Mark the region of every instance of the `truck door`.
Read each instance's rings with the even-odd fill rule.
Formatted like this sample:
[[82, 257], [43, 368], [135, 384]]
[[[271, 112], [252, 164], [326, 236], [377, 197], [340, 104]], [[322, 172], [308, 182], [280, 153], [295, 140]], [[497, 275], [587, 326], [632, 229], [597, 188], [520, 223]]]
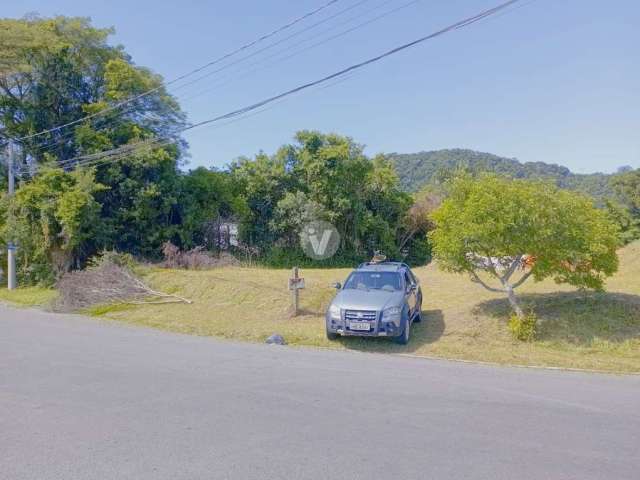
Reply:
[[403, 276], [404, 276], [405, 290], [405, 297], [409, 308], [411, 318], [415, 313], [417, 301], [417, 286], [412, 280], [410, 276], [405, 269]]

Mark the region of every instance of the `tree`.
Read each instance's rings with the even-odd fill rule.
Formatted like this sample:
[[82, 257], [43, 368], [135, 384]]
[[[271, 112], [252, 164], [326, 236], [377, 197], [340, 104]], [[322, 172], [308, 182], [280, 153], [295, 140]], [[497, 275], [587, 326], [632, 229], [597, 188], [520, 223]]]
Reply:
[[297, 189], [298, 182], [292, 174], [288, 156], [281, 149], [276, 155], [271, 157], [261, 152], [253, 160], [248, 158], [241, 158], [231, 165], [231, 173], [233, 180], [238, 186], [242, 200], [246, 205], [248, 210], [241, 225], [240, 234], [245, 244], [263, 250], [267, 249], [276, 241], [276, 235], [272, 228], [271, 221], [278, 203], [284, 196], [287, 191], [293, 191]]
[[631, 209], [626, 205], [620, 203], [614, 200], [606, 200], [604, 207], [611, 221], [615, 223], [618, 227], [619, 237], [619, 242], [620, 246], [623, 246], [639, 238], [640, 238], [640, 216], [634, 216]]
[[11, 201], [5, 194], [0, 205], [0, 218], [4, 219], [0, 233], [4, 241], [11, 240], [18, 244], [19, 274], [23, 280], [32, 283], [50, 284], [63, 273], [78, 265], [87, 256], [84, 246], [87, 240], [95, 236], [99, 223], [100, 205], [94, 200], [94, 194], [105, 187], [94, 181], [94, 172], [90, 170], [78, 170], [68, 173], [58, 168], [44, 168], [41, 173], [30, 182], [22, 186]]
[[363, 146], [344, 136], [304, 130], [297, 133], [293, 144], [283, 146], [272, 157], [260, 152], [254, 159], [242, 159], [232, 164], [231, 173], [245, 200], [249, 213], [244, 219], [241, 231], [244, 241], [265, 251], [280, 249], [279, 258], [299, 258], [302, 254], [297, 238], [303, 226], [313, 219], [328, 221], [336, 227], [341, 239], [339, 257], [347, 264], [369, 257], [377, 250], [382, 250], [390, 257], [424, 264], [429, 254], [424, 234], [427, 225], [409, 212], [413, 202], [412, 196], [400, 190], [398, 178], [392, 165], [382, 154], [372, 159], [363, 154]]
[[219, 249], [220, 222], [225, 221], [240, 222], [247, 214], [247, 209], [242, 198], [239, 194], [231, 176], [228, 172], [221, 171], [200, 167], [180, 177], [180, 190], [178, 206], [179, 212], [177, 235], [180, 241], [179, 245], [184, 249], [191, 249], [201, 245], [210, 249]]
[[[0, 78], [0, 122], [3, 128], [0, 137], [4, 139], [26, 136], [58, 125], [76, 120], [85, 115], [84, 107], [100, 100], [104, 90], [104, 66], [109, 60], [124, 55], [120, 49], [107, 45], [106, 40], [112, 30], [92, 28], [88, 19], [79, 18], [56, 17], [51, 19], [37, 18], [18, 20], [0, 20], [3, 28], [14, 32], [22, 30], [24, 36], [32, 40], [2, 44], [3, 57], [10, 58], [16, 66], [10, 74]], [[44, 152], [48, 150], [61, 160], [78, 152], [73, 136], [68, 136], [69, 130], [53, 132], [26, 140], [21, 144], [24, 157], [31, 156], [37, 161], [44, 161]]]
[[[551, 277], [558, 283], [566, 283], [583, 288], [603, 289], [605, 278], [617, 271], [618, 261], [616, 251], [618, 239], [616, 226], [608, 219], [605, 212], [594, 207], [592, 201], [580, 194], [558, 189], [550, 184], [520, 180], [511, 180], [495, 176], [482, 176], [476, 180], [466, 177], [453, 179], [448, 197], [432, 215], [437, 227], [429, 236], [439, 265], [443, 270], [458, 273], [470, 273], [471, 279], [491, 291], [505, 293], [515, 313], [522, 318], [523, 312], [515, 297], [515, 290], [532, 276], [536, 282]], [[491, 279], [497, 282], [497, 286], [491, 285]]]
[[624, 244], [640, 238], [640, 169], [634, 170], [624, 169], [620, 175], [616, 175], [612, 181], [613, 186], [620, 198], [621, 204], [614, 201], [607, 201], [606, 206], [613, 220], [620, 226], [621, 234], [621, 242]]
[[[162, 86], [162, 79], [146, 68], [136, 65], [122, 47], [110, 45], [107, 41], [114, 30], [93, 27], [89, 19], [64, 17], [0, 20], [0, 34], [10, 39], [9, 43], [0, 42], [0, 64], [11, 74], [0, 77], [0, 140], [26, 136], [71, 122], [79, 122], [74, 125], [20, 141], [19, 160], [37, 167], [51, 162], [59, 164], [79, 155], [90, 154], [144, 141], [159, 139], [171, 141], [165, 145], [150, 145], [95, 167], [96, 182], [109, 187], [95, 191], [94, 198], [101, 206], [99, 228], [81, 247], [88, 252], [116, 249], [149, 256], [157, 256], [163, 242], [176, 237], [180, 215], [181, 173], [178, 168], [186, 145], [176, 133], [184, 123], [184, 116], [175, 100]], [[86, 116], [107, 110], [102, 114], [80, 122]], [[116, 108], [120, 102], [132, 99], [125, 107]], [[65, 163], [66, 170], [76, 167], [73, 163]]]
[[616, 190], [623, 198], [625, 202], [632, 210], [635, 215], [640, 217], [640, 169], [628, 171], [619, 175], [614, 178], [613, 183]]
[[320, 220], [324, 220], [329, 216], [321, 205], [314, 201], [309, 199], [305, 193], [301, 191], [287, 192], [282, 199], [278, 201], [273, 217], [270, 222], [270, 227], [281, 239], [284, 247], [294, 248], [298, 247], [299, 241], [299, 235], [303, 227], [310, 222]]
[[426, 235], [428, 231], [432, 230], [434, 226], [431, 217], [432, 213], [440, 206], [445, 196], [444, 191], [437, 186], [433, 185], [429, 185], [424, 187], [413, 196], [413, 203], [405, 215], [404, 226], [400, 239], [399, 248], [404, 249], [412, 240], [421, 234]]
[[363, 147], [354, 142], [351, 138], [334, 134], [323, 134], [319, 132], [303, 130], [295, 135], [296, 144], [289, 147], [289, 155], [293, 158], [292, 169], [310, 199], [323, 206], [328, 215], [328, 219], [338, 230], [342, 243], [341, 247], [344, 252], [363, 252], [363, 246], [367, 244], [365, 236], [367, 226], [365, 197], [368, 183], [367, 176], [372, 169], [371, 161], [363, 154]]
[[55, 49], [60, 47], [58, 39], [51, 31], [37, 21], [37, 19], [27, 18], [20, 20], [10, 19], [0, 19], [0, 77], [6, 78], [17, 74], [29, 72], [31, 68], [30, 64], [25, 59], [29, 53], [44, 48], [51, 49]]

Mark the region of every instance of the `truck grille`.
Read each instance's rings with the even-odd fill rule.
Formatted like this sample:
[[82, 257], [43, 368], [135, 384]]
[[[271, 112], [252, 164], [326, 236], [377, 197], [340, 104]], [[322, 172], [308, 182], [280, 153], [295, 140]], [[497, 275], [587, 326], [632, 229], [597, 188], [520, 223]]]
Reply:
[[358, 310], [345, 310], [345, 319], [347, 322], [352, 321], [364, 321], [372, 323], [376, 321], [377, 313], [376, 311]]

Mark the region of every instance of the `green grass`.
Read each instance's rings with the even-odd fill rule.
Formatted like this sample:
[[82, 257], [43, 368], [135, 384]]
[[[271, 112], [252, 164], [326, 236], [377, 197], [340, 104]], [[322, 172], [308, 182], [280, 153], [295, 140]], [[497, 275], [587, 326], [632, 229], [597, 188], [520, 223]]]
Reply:
[[0, 301], [14, 305], [26, 307], [45, 306], [51, 303], [56, 296], [55, 290], [49, 288], [39, 287], [22, 287], [17, 289], [10, 291], [5, 288], [0, 288]]
[[302, 315], [291, 318], [290, 295], [286, 287], [290, 271], [277, 269], [229, 267], [206, 271], [149, 269], [144, 277], [154, 287], [192, 299], [194, 304], [146, 305], [119, 305], [93, 308], [91, 313], [107, 318], [177, 332], [259, 342], [275, 332], [282, 334], [289, 344], [382, 352], [389, 352], [511, 364], [582, 368], [618, 372], [640, 372], [640, 241], [620, 251], [621, 267], [619, 272], [607, 282], [607, 293], [581, 292], [549, 281], [525, 284], [518, 292], [527, 310], [535, 312], [540, 321], [536, 340], [529, 343], [514, 341], [507, 327], [510, 307], [503, 297], [485, 290], [465, 277], [440, 272], [435, 265], [416, 269], [424, 292], [423, 314], [425, 321], [414, 326], [410, 343], [406, 346], [395, 345], [387, 339], [368, 339], [348, 338], [333, 342], [326, 341], [322, 315], [334, 293], [329, 283], [346, 278], [349, 269], [303, 269], [307, 288], [301, 292]]

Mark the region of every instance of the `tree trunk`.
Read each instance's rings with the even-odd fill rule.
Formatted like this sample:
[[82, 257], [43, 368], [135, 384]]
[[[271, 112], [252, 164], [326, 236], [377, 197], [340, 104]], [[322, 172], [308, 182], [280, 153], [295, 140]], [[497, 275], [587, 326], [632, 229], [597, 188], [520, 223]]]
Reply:
[[505, 290], [508, 296], [509, 302], [514, 311], [519, 318], [524, 318], [524, 313], [518, 303], [515, 295], [514, 290], [510, 285], [505, 285]]

